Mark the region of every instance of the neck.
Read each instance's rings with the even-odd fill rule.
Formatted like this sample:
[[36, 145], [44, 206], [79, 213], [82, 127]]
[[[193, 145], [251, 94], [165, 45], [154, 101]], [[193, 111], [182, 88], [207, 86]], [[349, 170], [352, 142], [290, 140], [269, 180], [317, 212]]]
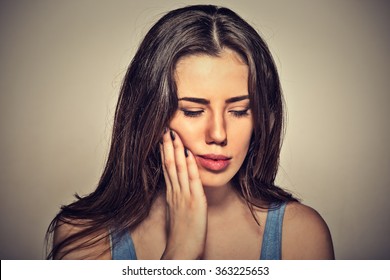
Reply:
[[229, 205], [232, 201], [234, 199], [238, 196], [230, 183], [226, 185], [218, 187], [204, 187], [204, 190], [207, 200], [208, 209], [210, 210], [223, 208]]

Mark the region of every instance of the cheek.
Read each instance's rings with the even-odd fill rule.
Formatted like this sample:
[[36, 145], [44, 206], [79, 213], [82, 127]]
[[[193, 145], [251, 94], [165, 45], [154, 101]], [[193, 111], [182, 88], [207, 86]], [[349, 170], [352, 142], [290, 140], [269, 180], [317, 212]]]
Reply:
[[184, 119], [184, 117], [174, 117], [170, 123], [169, 127], [177, 133], [185, 146], [191, 150], [192, 146], [198, 141], [201, 140], [203, 132], [202, 126], [197, 122], [193, 121], [190, 120], [192, 119]]
[[240, 153], [245, 152], [245, 155], [249, 147], [249, 146], [253, 131], [253, 126], [251, 120], [246, 123], [242, 122], [239, 126], [235, 126], [230, 136], [230, 143], [232, 147], [240, 147], [239, 151]]

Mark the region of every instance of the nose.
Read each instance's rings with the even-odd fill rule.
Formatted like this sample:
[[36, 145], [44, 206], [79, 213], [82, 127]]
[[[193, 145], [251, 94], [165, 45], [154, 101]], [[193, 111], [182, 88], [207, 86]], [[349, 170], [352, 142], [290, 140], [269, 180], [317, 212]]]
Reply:
[[227, 139], [226, 124], [224, 119], [223, 114], [212, 114], [214, 115], [210, 117], [208, 124], [206, 136], [206, 140], [207, 144], [214, 144], [224, 146], [227, 144]]

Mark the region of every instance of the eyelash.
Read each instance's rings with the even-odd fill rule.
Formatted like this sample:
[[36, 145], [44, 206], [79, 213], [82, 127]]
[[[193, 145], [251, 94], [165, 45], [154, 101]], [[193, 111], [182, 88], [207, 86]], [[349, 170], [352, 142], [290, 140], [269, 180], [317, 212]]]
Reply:
[[249, 108], [247, 108], [243, 110], [233, 111], [228, 111], [230, 112], [236, 117], [238, 118], [250, 115], [248, 114]]
[[182, 110], [184, 114], [184, 116], [192, 118], [200, 116], [204, 111], [205, 110], [191, 111], [182, 109]]
[[[200, 116], [204, 111], [204, 110], [195, 111], [191, 111], [182, 109], [184, 116], [188, 117], [193, 118]], [[233, 114], [233, 116], [238, 118], [250, 115], [248, 114], [249, 108], [247, 108], [243, 110], [237, 110], [239, 111], [234, 110], [228, 111]]]

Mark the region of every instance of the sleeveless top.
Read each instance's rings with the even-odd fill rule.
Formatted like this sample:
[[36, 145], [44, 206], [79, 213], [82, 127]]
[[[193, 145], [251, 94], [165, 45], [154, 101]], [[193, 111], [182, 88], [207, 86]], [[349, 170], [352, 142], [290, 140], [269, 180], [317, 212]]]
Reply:
[[[259, 260], [281, 260], [281, 254], [282, 226], [286, 203], [283, 203], [275, 207], [271, 207], [268, 211], [263, 236], [262, 246]], [[111, 254], [113, 260], [137, 260], [136, 252], [133, 241], [129, 232], [127, 230], [122, 234], [110, 234]]]

